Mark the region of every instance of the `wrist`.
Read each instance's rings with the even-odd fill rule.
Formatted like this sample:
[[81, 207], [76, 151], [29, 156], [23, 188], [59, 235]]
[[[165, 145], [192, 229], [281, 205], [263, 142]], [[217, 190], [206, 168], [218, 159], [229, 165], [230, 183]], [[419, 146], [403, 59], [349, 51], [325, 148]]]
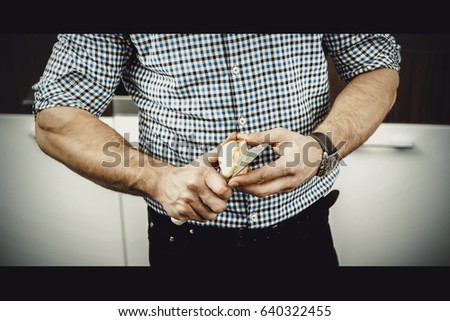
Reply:
[[305, 137], [306, 145], [304, 145], [309, 147], [307, 148], [306, 149], [306, 153], [303, 154], [306, 155], [304, 162], [306, 166], [312, 169], [312, 176], [316, 176], [323, 158], [323, 150], [320, 144], [312, 137], [308, 135], [303, 137]]
[[162, 181], [163, 175], [168, 175], [171, 170], [177, 168], [168, 163], [156, 160], [148, 155], [147, 155], [139, 151], [139, 163], [134, 168], [134, 172], [133, 179], [130, 183], [130, 189], [137, 191], [139, 195], [152, 198], [156, 200], [160, 199], [160, 190], [159, 186], [161, 181]]

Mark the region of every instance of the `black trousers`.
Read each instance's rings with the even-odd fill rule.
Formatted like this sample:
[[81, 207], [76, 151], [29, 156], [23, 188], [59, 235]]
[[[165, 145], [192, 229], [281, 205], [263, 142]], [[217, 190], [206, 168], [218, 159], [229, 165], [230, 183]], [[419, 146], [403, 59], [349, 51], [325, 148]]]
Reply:
[[148, 207], [149, 226], [148, 230], [149, 240], [149, 252], [150, 266], [157, 269], [183, 271], [208, 271], [212, 273], [222, 271], [242, 271], [242, 273], [264, 273], [261, 271], [313, 268], [311, 269], [338, 268], [338, 259], [334, 247], [328, 219], [329, 209], [335, 202], [339, 193], [336, 189], [292, 218], [274, 226], [262, 229], [224, 229], [212, 227], [202, 227], [187, 223], [180, 226], [173, 224], [168, 217], [158, 214]]

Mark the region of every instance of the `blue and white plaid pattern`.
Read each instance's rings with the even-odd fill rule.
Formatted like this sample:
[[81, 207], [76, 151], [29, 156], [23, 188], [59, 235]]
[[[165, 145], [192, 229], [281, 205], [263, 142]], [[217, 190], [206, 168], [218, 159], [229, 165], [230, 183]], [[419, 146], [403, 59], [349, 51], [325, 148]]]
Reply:
[[[326, 56], [330, 55], [340, 76], [346, 82], [361, 73], [379, 68], [391, 68], [399, 71], [400, 48], [392, 36], [381, 34], [211, 34], [141, 34], [123, 35], [63, 34], [59, 36], [43, 75], [35, 87], [34, 113], [55, 106], [71, 106], [84, 109], [99, 117], [112, 99], [115, 89], [121, 80], [139, 109], [140, 150], [175, 166], [182, 166], [214, 148], [232, 132], [248, 133], [282, 127], [307, 135], [324, 119], [330, 108], [329, 87]], [[314, 177], [290, 193], [274, 195], [262, 199], [236, 191], [227, 204], [227, 210], [212, 221], [202, 224], [227, 228], [243, 227], [260, 228], [275, 224], [300, 212], [330, 190], [339, 172], [339, 167], [331, 175], [322, 178]], [[259, 167], [276, 159], [277, 155], [268, 149], [258, 159], [254, 167]], [[149, 197], [147, 203], [161, 214], [166, 214], [161, 205]]]

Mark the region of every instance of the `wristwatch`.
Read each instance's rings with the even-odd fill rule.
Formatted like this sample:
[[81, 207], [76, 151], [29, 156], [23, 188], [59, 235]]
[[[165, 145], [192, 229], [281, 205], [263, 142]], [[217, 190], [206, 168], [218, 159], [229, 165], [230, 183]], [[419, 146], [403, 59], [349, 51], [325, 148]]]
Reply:
[[331, 138], [324, 133], [320, 132], [314, 132], [308, 135], [317, 141], [320, 145], [323, 151], [321, 163], [320, 164], [316, 175], [320, 177], [325, 176], [331, 173], [335, 169], [339, 162], [340, 158], [338, 151], [331, 139]]

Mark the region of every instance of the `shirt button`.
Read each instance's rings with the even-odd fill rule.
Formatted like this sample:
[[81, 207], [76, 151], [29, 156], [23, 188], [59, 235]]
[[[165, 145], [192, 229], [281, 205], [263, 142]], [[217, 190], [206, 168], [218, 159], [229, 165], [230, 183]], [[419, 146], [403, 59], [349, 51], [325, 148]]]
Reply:
[[238, 75], [240, 71], [240, 68], [238, 66], [234, 66], [231, 71], [233, 71], [231, 72], [235, 75]]
[[257, 220], [257, 214], [252, 214], [250, 215], [250, 219], [252, 222], [256, 222]]
[[240, 116], [238, 121], [241, 126], [245, 125], [246, 123], [246, 118], [242, 116]]

